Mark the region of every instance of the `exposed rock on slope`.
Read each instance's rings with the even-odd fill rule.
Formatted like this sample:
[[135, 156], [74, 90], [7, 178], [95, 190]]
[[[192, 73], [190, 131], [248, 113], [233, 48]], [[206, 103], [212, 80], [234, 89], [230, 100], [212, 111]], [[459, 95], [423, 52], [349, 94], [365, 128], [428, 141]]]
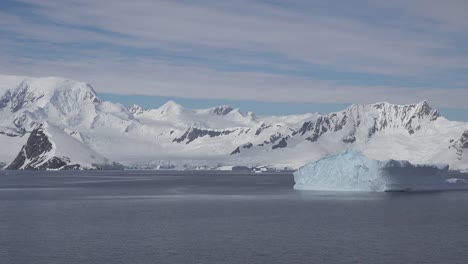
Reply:
[[[443, 117], [425, 101], [416, 104], [400, 105], [381, 103], [363, 105], [355, 104], [342, 111], [321, 115], [317, 113], [285, 116], [260, 116], [227, 106], [222, 106], [205, 109], [189, 109], [171, 101], [156, 109], [147, 109], [134, 105], [127, 109], [117, 103], [100, 101], [90, 84], [59, 78], [37, 78], [0, 76], [0, 144], [12, 150], [11, 154], [0, 153], [0, 161], [11, 162], [37, 124], [48, 123], [60, 134], [73, 139], [81, 146], [101, 155], [134, 168], [161, 168], [171, 163], [171, 168], [209, 168], [238, 165], [250, 167], [260, 166], [297, 168], [308, 162], [348, 149], [357, 149], [367, 155], [381, 160], [392, 159], [404, 159], [416, 163], [449, 163], [452, 169], [468, 169], [468, 135], [466, 123], [449, 121]], [[74, 161], [75, 153], [65, 155], [67, 139], [59, 142], [55, 137], [48, 137], [50, 142], [60, 150], [55, 156], [66, 162], [60, 157], [67, 157], [71, 160], [67, 164], [84, 164]], [[36, 167], [43, 165], [42, 160], [30, 165]], [[85, 160], [91, 168], [93, 161]]]
[[405, 105], [402, 106], [385, 103], [379, 103], [371, 105], [352, 105], [342, 112], [333, 113], [323, 116], [318, 117], [315, 121], [306, 121], [299, 130], [293, 132], [292, 135], [307, 135], [306, 140], [313, 142], [326, 133], [330, 133], [337, 132], [345, 128], [351, 133], [343, 140], [347, 143], [351, 143], [353, 137], [356, 132], [360, 133], [369, 138], [377, 132], [387, 129], [396, 129], [401, 128], [406, 130], [410, 135], [421, 129], [423, 125], [436, 120], [440, 115], [437, 111], [431, 108], [425, 100], [417, 104]]
[[86, 169], [97, 169], [110, 166], [108, 160], [86, 146], [84, 144], [53, 125], [45, 124], [39, 126], [32, 131], [26, 143], [12, 163], [5, 168], [11, 170], [16, 170], [20, 169], [29, 170], [42, 170], [51, 169], [55, 170]]
[[232, 133], [233, 133], [233, 131], [227, 130], [217, 131], [213, 130], [203, 129], [191, 127], [181, 136], [178, 138], [176, 138], [172, 141], [175, 142], [180, 143], [186, 140], [186, 144], [188, 144], [198, 138], [206, 136], [212, 137], [216, 137], [222, 135], [228, 135]]
[[223, 116], [229, 113], [234, 110], [232, 107], [225, 105], [226, 106], [221, 106], [215, 107], [210, 109], [210, 112], [216, 115], [220, 115]]
[[462, 148], [468, 149], [468, 130], [466, 130], [462, 135], [459, 142], [460, 142], [461, 149]]
[[[468, 130], [465, 130], [457, 141], [453, 139], [449, 142], [453, 143], [448, 147], [455, 149], [458, 156], [458, 160], [462, 160], [463, 158], [464, 152], [468, 151]], [[467, 163], [467, 167], [468, 169], [468, 165]]]

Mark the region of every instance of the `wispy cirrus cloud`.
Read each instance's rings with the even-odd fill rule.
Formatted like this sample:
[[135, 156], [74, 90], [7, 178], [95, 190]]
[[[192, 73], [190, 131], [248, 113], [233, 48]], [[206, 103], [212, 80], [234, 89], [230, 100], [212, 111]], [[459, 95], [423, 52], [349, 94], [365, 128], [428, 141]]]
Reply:
[[460, 10], [467, 5], [462, 1], [396, 1], [381, 3], [362, 1], [347, 3], [339, 1], [234, 1], [113, 1], [70, 1], [48, 0], [41, 1], [24, 0], [11, 2], [10, 6], [0, 12], [1, 30], [0, 50], [2, 54], [0, 65], [5, 73], [43, 75], [61, 75], [91, 82], [101, 91], [112, 93], [191, 97], [198, 98], [223, 98], [274, 101], [322, 102], [339, 103], [385, 101], [403, 103], [428, 99], [435, 105], [467, 108], [468, 87], [462, 85], [468, 81], [468, 38], [467, 20]]

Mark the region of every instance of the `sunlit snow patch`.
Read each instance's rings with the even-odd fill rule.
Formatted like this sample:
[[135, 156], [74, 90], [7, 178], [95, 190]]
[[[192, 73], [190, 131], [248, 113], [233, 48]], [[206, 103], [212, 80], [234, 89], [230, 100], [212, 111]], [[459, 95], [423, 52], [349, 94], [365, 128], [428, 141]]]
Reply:
[[446, 180], [448, 169], [448, 165], [428, 165], [430, 164], [414, 165], [407, 161], [388, 160], [384, 161], [373, 160], [354, 150], [348, 150], [342, 153], [324, 158], [306, 165], [294, 173], [295, 184], [294, 189], [303, 190], [355, 191], [421, 191], [438, 190], [461, 189], [468, 189], [468, 182], [462, 179], [450, 179]]

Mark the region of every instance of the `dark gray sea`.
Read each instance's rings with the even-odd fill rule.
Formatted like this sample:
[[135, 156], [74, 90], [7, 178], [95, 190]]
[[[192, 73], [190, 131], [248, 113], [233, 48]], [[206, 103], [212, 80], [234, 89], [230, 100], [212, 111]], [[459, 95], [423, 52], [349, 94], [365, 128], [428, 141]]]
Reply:
[[468, 191], [410, 193], [347, 193], [294, 191], [292, 174], [254, 174], [211, 172], [98, 171], [86, 172], [9, 172], [1, 171], [0, 176], [0, 264], [105, 263], [283, 263], [468, 263]]

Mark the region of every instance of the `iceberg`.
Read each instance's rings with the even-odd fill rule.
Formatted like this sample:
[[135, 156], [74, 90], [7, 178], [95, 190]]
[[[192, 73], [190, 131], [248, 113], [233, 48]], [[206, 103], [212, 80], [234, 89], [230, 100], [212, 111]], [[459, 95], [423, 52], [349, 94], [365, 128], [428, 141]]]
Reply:
[[448, 170], [449, 166], [445, 164], [413, 164], [407, 161], [399, 160], [390, 160], [382, 161], [371, 159], [356, 150], [348, 150], [341, 153], [323, 158], [317, 161], [309, 163], [293, 173], [295, 182], [294, 189], [301, 190], [344, 191], [424, 191], [458, 189], [468, 189], [468, 182], [462, 179], [447, 179]]

